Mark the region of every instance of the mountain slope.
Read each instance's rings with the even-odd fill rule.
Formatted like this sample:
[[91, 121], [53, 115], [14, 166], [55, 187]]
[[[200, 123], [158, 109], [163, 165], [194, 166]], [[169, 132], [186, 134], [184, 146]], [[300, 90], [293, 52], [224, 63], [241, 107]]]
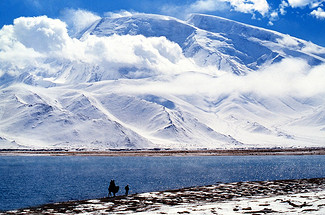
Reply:
[[94, 148], [98, 149], [115, 148], [152, 148], [156, 147], [167, 148], [197, 148], [202, 146], [219, 147], [227, 145], [241, 145], [234, 138], [218, 133], [201, 122], [192, 115], [175, 107], [171, 109], [170, 105], [164, 106], [153, 101], [150, 95], [141, 98], [119, 95], [112, 93], [105, 86], [101, 86], [103, 92], [94, 94], [90, 90], [80, 89], [78, 91], [65, 88], [57, 88], [44, 89], [39, 93], [39, 88], [19, 86], [12, 86], [1, 99], [5, 102], [1, 105], [1, 131], [5, 134], [2, 138], [10, 139], [20, 143], [22, 147], [45, 147]]
[[[4, 27], [0, 32], [0, 148], [35, 148], [102, 149], [175, 148], [223, 148], [324, 146], [325, 134], [324, 114], [325, 110], [325, 92], [323, 86], [325, 79], [325, 49], [309, 42], [276, 32], [217, 17], [199, 14], [192, 15], [186, 22], [170, 17], [147, 14], [132, 14], [134, 15], [106, 17], [97, 21], [79, 33], [77, 38], [70, 38], [65, 23], [45, 17], [16, 19], [15, 25]], [[42, 38], [36, 45], [23, 39], [24, 35]]]
[[324, 62], [324, 54], [314, 53], [310, 53], [304, 50], [309, 45], [305, 41], [276, 32], [232, 21], [224, 18], [199, 14], [191, 16], [188, 22], [197, 27], [206, 31], [220, 34], [230, 39], [235, 50], [242, 54], [242, 56], [238, 55], [239, 57], [245, 65], [249, 64], [249, 68], [255, 69], [259, 66], [266, 62], [270, 63], [277, 62], [285, 57], [296, 57], [305, 59], [312, 65], [317, 65]]
[[106, 17], [96, 22], [81, 35], [81, 39], [85, 38], [89, 35], [104, 36], [110, 36], [114, 34], [121, 35], [143, 35], [147, 37], [158, 37], [163, 36], [179, 45], [183, 50], [185, 56], [194, 58], [195, 62], [202, 66], [205, 65], [217, 65], [218, 69], [231, 71], [237, 74], [243, 74], [253, 70], [257, 70], [262, 66], [278, 62], [282, 59], [288, 57], [296, 57], [306, 59], [310, 65], [316, 65], [325, 62], [325, 54], [311, 53], [304, 50], [309, 44], [305, 41], [272, 31], [247, 25], [223, 18], [213, 16], [198, 14], [192, 15], [187, 22], [182, 21], [174, 18], [156, 15], [138, 14], [132, 16], [127, 16], [115, 18]]

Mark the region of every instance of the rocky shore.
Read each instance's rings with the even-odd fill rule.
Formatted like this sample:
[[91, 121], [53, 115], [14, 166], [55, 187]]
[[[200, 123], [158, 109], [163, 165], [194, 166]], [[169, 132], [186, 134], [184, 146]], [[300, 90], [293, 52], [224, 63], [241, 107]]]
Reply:
[[3, 214], [132, 214], [136, 213], [143, 214], [312, 214], [325, 214], [325, 178], [316, 178], [314, 179], [284, 180], [270, 181], [243, 182], [231, 183], [197, 187], [186, 188], [175, 190], [137, 194], [126, 196], [120, 196], [113, 198], [106, 198], [49, 204], [38, 207], [9, 211]]
[[136, 149], [132, 150], [128, 149], [110, 150], [103, 151], [99, 150], [91, 150], [89, 151], [81, 149], [38, 149], [0, 149], [0, 156], [11, 156], [15, 155], [28, 156], [115, 156], [160, 156], [253, 156], [276, 155], [325, 155], [325, 148], [321, 147], [315, 147], [309, 148], [254, 148], [242, 149], [238, 148], [234, 149], [189, 149], [191, 150], [183, 149], [178, 150], [176, 149], [162, 149], [158, 148], [154, 149]]

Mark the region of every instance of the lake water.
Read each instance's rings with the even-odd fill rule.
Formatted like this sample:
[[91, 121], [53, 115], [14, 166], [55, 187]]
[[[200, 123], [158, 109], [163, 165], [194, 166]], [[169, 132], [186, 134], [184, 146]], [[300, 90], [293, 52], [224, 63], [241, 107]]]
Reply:
[[218, 182], [230, 182], [260, 180], [291, 179], [325, 177], [325, 156], [233, 156], [211, 157], [101, 157], [91, 156], [87, 157], [73, 156], [52, 157], [48, 156], [0, 156], [0, 210], [8, 210], [39, 205], [47, 203], [85, 199], [98, 198], [107, 196], [107, 188], [110, 180], [115, 179], [116, 184], [120, 186], [119, 196], [124, 194], [124, 186], [130, 184], [130, 193], [136, 193], [179, 188], [193, 186], [214, 184]]

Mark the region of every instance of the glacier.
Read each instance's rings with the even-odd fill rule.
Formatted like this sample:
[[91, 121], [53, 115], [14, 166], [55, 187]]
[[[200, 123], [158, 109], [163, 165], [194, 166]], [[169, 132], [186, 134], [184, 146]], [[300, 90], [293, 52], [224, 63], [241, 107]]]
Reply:
[[4, 26], [0, 32], [0, 149], [86, 149], [90, 150], [167, 148], [172, 149], [204, 149], [294, 147], [323, 147], [325, 143], [325, 91], [323, 87], [325, 80], [325, 48], [291, 36], [219, 17], [201, 14], [193, 14], [186, 21], [167, 16], [137, 13], [127, 15], [103, 17], [73, 36], [69, 35], [67, 25], [60, 20], [46, 17], [23, 17], [16, 19], [12, 25]]

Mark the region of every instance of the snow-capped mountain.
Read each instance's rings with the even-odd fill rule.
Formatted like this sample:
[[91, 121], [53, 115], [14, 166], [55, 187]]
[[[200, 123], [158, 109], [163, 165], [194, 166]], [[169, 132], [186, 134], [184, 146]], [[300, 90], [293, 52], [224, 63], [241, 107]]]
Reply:
[[257, 70], [262, 66], [277, 62], [286, 57], [297, 57], [305, 59], [312, 65], [317, 65], [324, 62], [325, 53], [311, 53], [303, 50], [309, 45], [304, 41], [276, 32], [240, 23], [219, 17], [199, 14], [192, 15], [186, 22], [169, 17], [156, 15], [140, 14], [114, 18], [107, 17], [97, 21], [78, 37], [81, 38], [88, 36], [86, 35], [106, 36], [110, 36], [114, 34], [121, 35], [143, 35], [147, 37], [158, 37], [163, 36], [179, 45], [182, 49], [185, 56], [193, 58], [198, 65], [215, 65], [218, 69], [231, 71], [237, 74], [244, 74], [252, 70]]
[[325, 48], [284, 34], [244, 24], [218, 17], [198, 14], [193, 15], [186, 21], [160, 15], [142, 14], [128, 14], [130, 15], [105, 17], [95, 22], [73, 37], [68, 35], [66, 25], [61, 21], [45, 17], [25, 18], [16, 19], [13, 25], [3, 27], [0, 32], [0, 148], [77, 148], [100, 149], [123, 148], [207, 148], [284, 147], [325, 146], [325, 91], [322, 86], [325, 80]]

